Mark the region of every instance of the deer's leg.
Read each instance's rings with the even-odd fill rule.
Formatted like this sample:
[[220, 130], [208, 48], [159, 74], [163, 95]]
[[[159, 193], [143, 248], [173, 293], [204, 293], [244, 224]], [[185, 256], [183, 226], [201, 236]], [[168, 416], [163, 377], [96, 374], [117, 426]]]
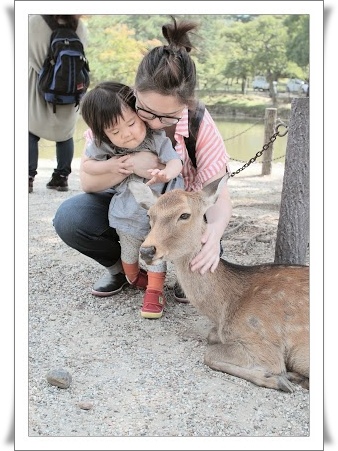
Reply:
[[204, 356], [204, 363], [213, 369], [224, 372], [251, 382], [259, 386], [280, 390], [287, 392], [294, 392], [293, 384], [288, 380], [286, 373], [282, 372], [279, 374], [272, 372], [270, 368], [266, 368], [258, 362], [255, 361], [255, 356], [249, 354], [241, 344], [233, 343], [229, 344], [217, 344], [209, 345]]
[[207, 340], [208, 344], [214, 344], [221, 343], [221, 341], [219, 338], [217, 328], [216, 326], [213, 326], [210, 331], [208, 335]]
[[296, 372], [287, 372], [286, 375], [289, 381], [298, 384], [304, 388], [309, 390], [309, 378], [300, 374]]

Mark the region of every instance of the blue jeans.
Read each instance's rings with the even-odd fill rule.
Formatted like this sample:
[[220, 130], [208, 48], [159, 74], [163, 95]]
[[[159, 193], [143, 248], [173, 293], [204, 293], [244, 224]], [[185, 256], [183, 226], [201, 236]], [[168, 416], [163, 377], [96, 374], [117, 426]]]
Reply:
[[[57, 167], [53, 172], [66, 177], [71, 173], [71, 164], [73, 159], [74, 151], [74, 143], [73, 138], [68, 139], [68, 140], [60, 142], [56, 142], [56, 151]], [[29, 176], [34, 178], [37, 173], [39, 151], [38, 150], [38, 143], [41, 138], [29, 132]]]
[[83, 254], [89, 257], [106, 267], [110, 267], [120, 259], [121, 251], [118, 235], [115, 230], [109, 226], [108, 217], [108, 211], [110, 202], [113, 194], [106, 192], [100, 192], [98, 193], [82, 193], [67, 199], [61, 204], [56, 212], [53, 222], [56, 232], [63, 241], [69, 246]]
[[[118, 235], [115, 230], [109, 226], [108, 217], [108, 213], [109, 207], [113, 194], [106, 192], [100, 192], [98, 193], [82, 193], [69, 198], [62, 203], [57, 210], [53, 220], [53, 224], [57, 234], [68, 246], [91, 258], [100, 264], [106, 267], [110, 267], [120, 259], [121, 251]], [[220, 257], [224, 250], [220, 242]]]

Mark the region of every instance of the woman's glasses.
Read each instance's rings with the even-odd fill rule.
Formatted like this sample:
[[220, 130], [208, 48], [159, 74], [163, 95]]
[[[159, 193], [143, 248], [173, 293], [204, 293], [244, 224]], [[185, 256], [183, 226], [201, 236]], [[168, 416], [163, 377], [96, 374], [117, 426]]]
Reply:
[[144, 109], [137, 106], [135, 107], [137, 115], [142, 119], [149, 120], [159, 119], [160, 122], [165, 125], [172, 125], [177, 124], [180, 120], [181, 118], [174, 117], [170, 116], [163, 116], [157, 115], [149, 111]]

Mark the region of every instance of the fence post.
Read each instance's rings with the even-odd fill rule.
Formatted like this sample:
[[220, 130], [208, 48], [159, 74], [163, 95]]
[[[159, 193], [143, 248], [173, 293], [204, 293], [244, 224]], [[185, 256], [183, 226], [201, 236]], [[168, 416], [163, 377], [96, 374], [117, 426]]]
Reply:
[[[275, 128], [277, 116], [277, 108], [265, 108], [265, 121], [264, 140], [263, 144], [267, 143], [275, 132]], [[271, 174], [272, 163], [273, 147], [273, 142], [264, 152], [263, 154], [262, 175], [267, 175]]]
[[309, 98], [293, 98], [291, 105], [291, 112], [288, 130], [288, 135], [281, 202], [275, 249], [275, 263], [305, 264], [309, 239]]

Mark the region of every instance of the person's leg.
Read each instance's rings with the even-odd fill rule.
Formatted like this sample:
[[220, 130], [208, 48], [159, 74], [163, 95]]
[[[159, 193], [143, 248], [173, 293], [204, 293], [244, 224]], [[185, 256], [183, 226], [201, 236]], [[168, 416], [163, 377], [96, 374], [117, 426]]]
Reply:
[[73, 159], [74, 151], [74, 143], [73, 138], [68, 139], [68, 140], [60, 142], [56, 142], [56, 150], [57, 168], [55, 168], [51, 179], [47, 184], [47, 188], [56, 190], [61, 191], [68, 191], [68, 177], [71, 172], [71, 164]]
[[103, 192], [98, 193], [82, 193], [65, 200], [59, 207], [53, 220], [53, 224], [57, 234], [67, 245], [96, 261], [107, 269], [107, 272], [93, 285], [92, 294], [98, 296], [109, 296], [119, 292], [122, 288], [128, 284], [122, 269], [120, 258], [120, 247], [119, 238], [115, 230], [109, 227], [108, 218], [108, 211], [110, 202], [112, 197], [111, 193]]
[[166, 275], [166, 263], [164, 262], [158, 265], [147, 266], [148, 273], [146, 273], [140, 268], [139, 261], [139, 250], [144, 238], [138, 238], [122, 232], [119, 229], [117, 232], [120, 238], [121, 250], [121, 259], [124, 271], [127, 279], [132, 286], [142, 289], [146, 289], [143, 300], [143, 304], [140, 312], [142, 317], [154, 319], [162, 317], [163, 309], [165, 305], [165, 299], [163, 293], [164, 284]]
[[56, 150], [57, 168], [53, 171], [60, 175], [66, 177], [68, 177], [71, 172], [71, 166], [74, 154], [74, 141], [72, 137], [66, 141], [56, 143]]
[[147, 268], [148, 279], [148, 283], [147, 288], [144, 295], [142, 308], [140, 313], [143, 318], [156, 319], [162, 317], [166, 301], [163, 291], [164, 291], [164, 286], [166, 275], [167, 266], [165, 262], [163, 262], [157, 265], [149, 265]]
[[121, 251], [121, 259], [122, 265], [126, 278], [131, 286], [141, 289], [146, 289], [148, 282], [147, 272], [140, 268], [139, 261], [139, 250], [142, 243], [144, 239], [139, 238], [126, 234], [119, 230], [117, 230], [120, 239]]
[[34, 179], [37, 174], [38, 160], [38, 143], [40, 139], [39, 137], [29, 132], [29, 192], [33, 192], [33, 183]]

